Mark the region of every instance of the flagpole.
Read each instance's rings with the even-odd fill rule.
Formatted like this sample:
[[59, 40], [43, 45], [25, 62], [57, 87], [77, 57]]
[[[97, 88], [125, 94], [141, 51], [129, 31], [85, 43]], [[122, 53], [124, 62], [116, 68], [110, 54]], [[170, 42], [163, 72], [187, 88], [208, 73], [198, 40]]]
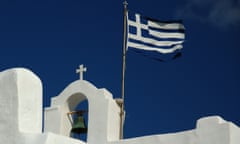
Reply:
[[125, 77], [126, 61], [126, 51], [127, 35], [127, 4], [128, 4], [126, 0], [123, 2], [124, 8], [124, 25], [123, 42], [123, 46], [122, 63], [122, 94], [121, 96], [122, 100], [120, 116], [120, 139], [123, 139], [123, 135], [124, 119], [124, 108], [125, 92]]

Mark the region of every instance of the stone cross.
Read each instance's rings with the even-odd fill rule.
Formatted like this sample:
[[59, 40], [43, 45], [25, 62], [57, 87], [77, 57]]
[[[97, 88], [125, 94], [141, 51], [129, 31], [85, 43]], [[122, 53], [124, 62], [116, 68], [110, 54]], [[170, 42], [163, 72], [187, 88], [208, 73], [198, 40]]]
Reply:
[[79, 67], [79, 69], [75, 70], [77, 71], [75, 72], [80, 74], [80, 80], [83, 80], [83, 73], [87, 71], [87, 68], [83, 66], [83, 65], [82, 63]]

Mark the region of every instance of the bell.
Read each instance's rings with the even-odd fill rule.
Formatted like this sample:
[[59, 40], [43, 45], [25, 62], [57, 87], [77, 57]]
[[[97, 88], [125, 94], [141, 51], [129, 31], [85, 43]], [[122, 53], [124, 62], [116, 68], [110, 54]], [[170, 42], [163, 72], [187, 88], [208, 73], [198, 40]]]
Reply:
[[85, 124], [84, 117], [81, 115], [77, 115], [77, 117], [74, 121], [71, 132], [74, 133], [80, 134], [85, 133], [87, 133], [87, 129]]

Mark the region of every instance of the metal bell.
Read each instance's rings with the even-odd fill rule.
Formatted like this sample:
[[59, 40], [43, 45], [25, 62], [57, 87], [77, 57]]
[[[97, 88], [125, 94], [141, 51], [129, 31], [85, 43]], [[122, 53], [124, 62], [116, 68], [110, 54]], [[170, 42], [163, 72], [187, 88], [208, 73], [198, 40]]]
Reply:
[[77, 117], [74, 121], [71, 132], [74, 133], [80, 134], [85, 133], [87, 133], [87, 129], [85, 123], [83, 115], [77, 115]]

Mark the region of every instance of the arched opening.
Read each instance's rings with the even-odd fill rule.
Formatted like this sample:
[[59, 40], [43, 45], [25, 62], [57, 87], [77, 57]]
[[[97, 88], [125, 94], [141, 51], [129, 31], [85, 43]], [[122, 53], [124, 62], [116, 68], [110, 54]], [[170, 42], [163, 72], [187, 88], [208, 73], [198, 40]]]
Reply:
[[70, 137], [78, 139], [82, 141], [88, 142], [87, 141], [87, 137], [88, 119], [88, 101], [84, 95], [80, 94], [73, 94], [68, 100], [68, 108], [69, 106], [68, 118], [71, 124], [71, 129], [69, 132]]
[[88, 120], [88, 103], [87, 99], [85, 100], [80, 103], [79, 103], [74, 112], [75, 112], [72, 116], [73, 121], [72, 130], [70, 132], [70, 136], [73, 138], [79, 139], [86, 142], [87, 140], [87, 136]]

